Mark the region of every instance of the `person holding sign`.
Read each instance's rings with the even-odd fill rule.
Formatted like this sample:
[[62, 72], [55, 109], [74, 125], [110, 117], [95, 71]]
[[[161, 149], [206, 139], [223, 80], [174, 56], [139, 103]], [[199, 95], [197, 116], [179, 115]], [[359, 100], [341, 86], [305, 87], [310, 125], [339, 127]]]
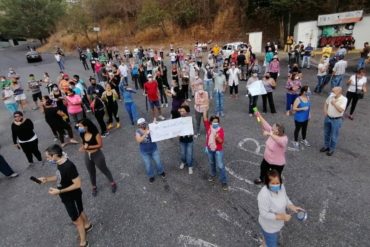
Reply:
[[[185, 165], [189, 168], [188, 169], [189, 175], [193, 174], [193, 135], [188, 135], [184, 136], [180, 136], [179, 140], [180, 142], [181, 156], [181, 160], [180, 169], [184, 169]], [[190, 109], [188, 105], [182, 105], [178, 110], [182, 118], [183, 117], [187, 117], [190, 111]]]
[[220, 118], [217, 116], [211, 116], [209, 120], [207, 118], [207, 113], [206, 110], [203, 114], [204, 121], [204, 125], [206, 130], [206, 151], [208, 155], [209, 164], [210, 168], [210, 175], [208, 181], [213, 182], [217, 174], [217, 169], [219, 172], [219, 178], [222, 185], [222, 189], [226, 191], [228, 190], [227, 179], [225, 165], [223, 159], [224, 154], [223, 151], [224, 135], [224, 131], [222, 127], [220, 127]]
[[[256, 107], [258, 98], [258, 95], [254, 95], [252, 96], [251, 92], [248, 92], [249, 102], [249, 116], [252, 117], [253, 115], [253, 108]], [[253, 73], [251, 77], [248, 80], [246, 86], [247, 89], [254, 83], [258, 81], [259, 81], [258, 75], [257, 73]]]
[[140, 146], [140, 153], [144, 162], [146, 172], [150, 182], [152, 184], [155, 180], [154, 170], [151, 161], [152, 159], [155, 163], [157, 172], [162, 178], [166, 177], [163, 166], [160, 159], [160, 154], [156, 143], [152, 142], [149, 129], [148, 124], [144, 118], [139, 118], [137, 122], [138, 129], [136, 131], [136, 135], [135, 137]]
[[81, 179], [75, 165], [67, 158], [63, 154], [62, 148], [59, 145], [55, 144], [46, 149], [46, 156], [49, 162], [57, 165], [56, 176], [40, 177], [37, 179], [31, 178], [33, 181], [44, 184], [50, 182], [56, 182], [56, 188], [50, 186], [48, 193], [51, 195], [59, 195], [60, 198], [65, 207], [68, 214], [78, 230], [80, 243], [80, 247], [85, 247], [90, 245], [86, 239], [86, 233], [92, 230], [93, 226], [89, 221], [84, 211], [83, 207], [81, 185]]

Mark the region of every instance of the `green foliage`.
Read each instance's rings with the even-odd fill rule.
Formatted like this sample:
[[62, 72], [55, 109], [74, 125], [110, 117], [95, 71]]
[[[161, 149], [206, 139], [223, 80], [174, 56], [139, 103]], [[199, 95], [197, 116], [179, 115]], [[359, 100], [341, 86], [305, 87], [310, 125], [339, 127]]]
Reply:
[[198, 19], [197, 11], [196, 9], [196, 5], [193, 4], [191, 0], [178, 0], [174, 3], [172, 13], [176, 13], [172, 15], [172, 18], [176, 24], [177, 24], [181, 27], [185, 28], [196, 22]]
[[140, 13], [138, 17], [138, 22], [140, 27], [157, 26], [161, 26], [167, 18], [167, 14], [163, 7], [163, 6], [160, 5], [158, 1], [152, 0], [144, 0], [142, 6]]
[[3, 11], [0, 15], [0, 32], [2, 36], [15, 38], [19, 37], [30, 38], [36, 38], [41, 40], [45, 40], [54, 31], [56, 22], [63, 16], [65, 9], [64, 1], [60, 0], [0, 0], [0, 9]]

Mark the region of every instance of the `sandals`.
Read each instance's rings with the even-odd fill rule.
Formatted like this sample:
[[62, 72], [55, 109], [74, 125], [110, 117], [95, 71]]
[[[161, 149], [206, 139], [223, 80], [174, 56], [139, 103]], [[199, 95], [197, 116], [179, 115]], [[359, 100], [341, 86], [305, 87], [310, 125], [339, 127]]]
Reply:
[[89, 242], [87, 241], [86, 240], [85, 245], [81, 245], [80, 243], [80, 247], [89, 247]]

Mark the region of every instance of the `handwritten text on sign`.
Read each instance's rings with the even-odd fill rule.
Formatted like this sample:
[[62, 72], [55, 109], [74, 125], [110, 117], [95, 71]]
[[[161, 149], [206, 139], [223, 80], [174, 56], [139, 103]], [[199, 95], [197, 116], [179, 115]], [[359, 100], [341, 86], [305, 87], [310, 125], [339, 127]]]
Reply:
[[149, 124], [149, 128], [152, 141], [155, 142], [168, 139], [174, 138], [180, 136], [193, 135], [194, 133], [193, 128], [192, 117], [183, 117], [179, 118], [163, 121], [157, 123], [153, 123]]

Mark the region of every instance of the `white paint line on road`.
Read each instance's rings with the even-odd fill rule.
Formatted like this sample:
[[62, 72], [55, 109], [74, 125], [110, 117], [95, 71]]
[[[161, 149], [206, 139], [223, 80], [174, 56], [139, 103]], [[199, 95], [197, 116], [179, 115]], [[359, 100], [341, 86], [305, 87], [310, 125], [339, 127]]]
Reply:
[[225, 167], [226, 171], [230, 173], [230, 175], [231, 175], [237, 179], [251, 185], [254, 184], [253, 182], [239, 175], [230, 168], [231, 164], [238, 162], [242, 162], [251, 164], [256, 165], [256, 163], [254, 162], [249, 161], [245, 160], [236, 160], [229, 162]]
[[[252, 138], [245, 138], [239, 142], [238, 145], [239, 148], [247, 152], [249, 152], [256, 155], [263, 156], [263, 154], [261, 152], [261, 147], [264, 147], [264, 145], [260, 145], [258, 141], [256, 139]], [[251, 150], [244, 147], [244, 144], [248, 142], [252, 142], [254, 143], [256, 147], [255, 150]]]
[[326, 214], [328, 209], [329, 203], [329, 199], [325, 199], [323, 203], [323, 206], [321, 211], [319, 215], [319, 221], [320, 223], [324, 223], [326, 219]]
[[201, 239], [197, 239], [193, 237], [184, 235], [180, 235], [178, 238], [178, 243], [185, 247], [191, 246], [204, 247], [218, 247], [218, 246], [209, 242], [205, 241]]
[[250, 195], [254, 195], [255, 194], [250, 191], [246, 189], [238, 187], [229, 187], [229, 190], [232, 191], [241, 191], [245, 193]]

